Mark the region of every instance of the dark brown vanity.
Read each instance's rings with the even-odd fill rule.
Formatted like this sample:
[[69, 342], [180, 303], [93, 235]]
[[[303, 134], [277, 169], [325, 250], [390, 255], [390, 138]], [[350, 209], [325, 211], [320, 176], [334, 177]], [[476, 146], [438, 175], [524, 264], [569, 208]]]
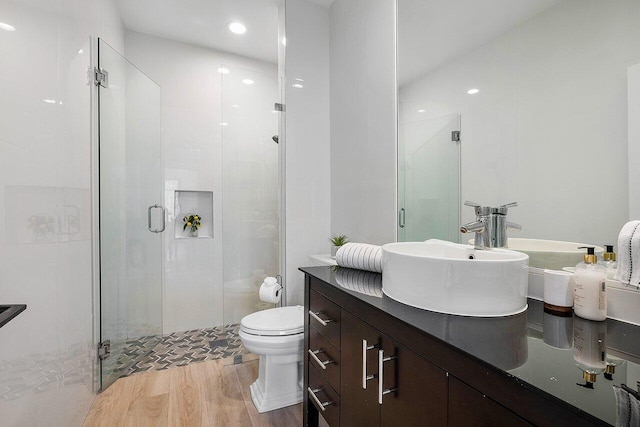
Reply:
[[[301, 268], [305, 275], [305, 303], [304, 426], [317, 426], [320, 413], [329, 426], [418, 425], [441, 426], [541, 426], [576, 425], [595, 426], [615, 424], [616, 410], [613, 388], [640, 374], [640, 328], [617, 321], [591, 322], [569, 317], [548, 317], [539, 301], [529, 300], [529, 310], [518, 315], [500, 318], [476, 318], [441, 314], [413, 308], [383, 296], [380, 289], [341, 283], [330, 267]], [[598, 374], [595, 383], [585, 383], [582, 369], [590, 354], [575, 351], [576, 346], [582, 351], [590, 337], [606, 347], [607, 360], [618, 368], [607, 376]]]

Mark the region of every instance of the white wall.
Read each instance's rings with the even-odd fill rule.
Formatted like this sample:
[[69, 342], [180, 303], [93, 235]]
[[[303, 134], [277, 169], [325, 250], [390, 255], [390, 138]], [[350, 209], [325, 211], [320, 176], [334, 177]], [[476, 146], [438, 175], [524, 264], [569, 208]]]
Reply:
[[[285, 85], [286, 113], [286, 260], [286, 272], [287, 298], [289, 304], [302, 304], [304, 295], [303, 274], [298, 271], [298, 267], [310, 265], [309, 255], [328, 253], [330, 232], [330, 200], [329, 112], [329, 13], [327, 9], [305, 0], [286, 0], [286, 81]], [[303, 88], [291, 87], [296, 83], [302, 84]]]
[[[275, 85], [277, 70], [276, 65], [139, 33], [126, 32], [126, 57], [161, 86], [162, 136], [165, 171], [165, 205], [168, 210], [167, 230], [164, 234], [165, 256], [164, 264], [165, 276], [163, 306], [163, 333], [211, 327], [223, 324], [223, 268], [225, 264], [223, 242], [223, 201], [223, 191], [232, 189], [234, 184], [242, 181], [229, 182], [235, 177], [223, 177], [224, 156], [232, 153], [223, 150], [221, 125], [222, 119], [222, 75], [217, 71], [224, 63], [234, 73], [240, 72], [233, 67], [271, 74]], [[213, 191], [213, 239], [177, 239], [174, 235], [174, 220], [181, 223], [182, 219], [174, 217], [174, 190]], [[253, 123], [246, 126], [257, 133], [250, 137], [266, 148], [277, 149], [270, 137], [276, 133], [273, 129], [263, 129]], [[233, 224], [227, 222], [224, 233], [236, 231]], [[250, 151], [243, 154], [247, 160], [261, 151]], [[246, 204], [236, 218], [253, 209]], [[266, 105], [272, 108], [277, 99], [265, 99]], [[252, 89], [261, 90], [257, 81]]]
[[396, 114], [395, 45], [396, 36], [395, 19], [395, 0], [337, 0], [331, 7], [330, 63], [331, 71], [331, 233], [336, 234], [347, 234], [352, 240], [376, 244], [396, 241]]
[[640, 117], [640, 64], [632, 65], [628, 70], [628, 163], [629, 185], [629, 219], [633, 220], [640, 219], [640, 170], [636, 167], [637, 161], [640, 157], [640, 121], [636, 118]]
[[[610, 2], [569, 0], [562, 2], [476, 49], [430, 72], [421, 78], [400, 88], [400, 98], [409, 120], [425, 119], [458, 113], [462, 116], [461, 199], [492, 205], [517, 201], [521, 204], [509, 212], [510, 219], [523, 225], [523, 231], [511, 236], [586, 242], [597, 244], [614, 243], [628, 215], [627, 146], [627, 66], [638, 63], [640, 28], [635, 23], [640, 16], [639, 3], [629, 0], [618, 0]], [[462, 223], [473, 219], [473, 209], [462, 207]], [[469, 88], [478, 88], [481, 92], [472, 96], [466, 93]]]
[[[0, 329], [0, 411], [3, 426], [32, 426], [45, 425], [68, 426], [81, 425], [93, 400], [93, 375], [94, 371], [91, 251], [91, 93], [93, 86], [87, 82], [91, 53], [90, 36], [102, 36], [117, 48], [122, 48], [123, 30], [111, 1], [88, 1], [81, 5], [77, 1], [3, 1], [1, 20], [16, 27], [16, 32], [0, 32], [0, 84], [2, 91], [0, 102], [0, 254], [0, 304], [25, 303], [28, 307], [26, 311]], [[36, 232], [30, 225], [29, 219], [33, 215], [46, 224]], [[47, 104], [44, 99], [56, 101]]]

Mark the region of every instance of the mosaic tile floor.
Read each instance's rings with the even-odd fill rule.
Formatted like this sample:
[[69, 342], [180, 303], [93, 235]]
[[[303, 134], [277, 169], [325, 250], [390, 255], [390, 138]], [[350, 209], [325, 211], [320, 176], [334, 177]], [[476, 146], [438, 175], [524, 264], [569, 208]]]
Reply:
[[240, 357], [236, 363], [242, 362], [242, 357], [249, 352], [244, 348], [238, 335], [239, 325], [227, 325], [213, 328], [173, 333], [160, 338], [156, 336], [146, 337], [128, 342], [117, 362], [118, 368], [122, 369], [126, 367], [122, 376], [153, 370], [164, 370], [172, 367], [183, 366], [191, 363], [233, 357]]

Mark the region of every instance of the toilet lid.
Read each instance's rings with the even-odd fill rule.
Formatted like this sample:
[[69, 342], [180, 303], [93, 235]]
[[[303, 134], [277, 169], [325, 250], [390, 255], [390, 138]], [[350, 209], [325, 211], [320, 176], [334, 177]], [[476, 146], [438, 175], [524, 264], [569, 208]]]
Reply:
[[301, 333], [304, 329], [304, 318], [302, 306], [293, 306], [289, 307], [275, 308], [256, 312], [246, 316], [241, 321], [241, 328], [244, 332], [255, 335], [275, 336], [290, 335]]

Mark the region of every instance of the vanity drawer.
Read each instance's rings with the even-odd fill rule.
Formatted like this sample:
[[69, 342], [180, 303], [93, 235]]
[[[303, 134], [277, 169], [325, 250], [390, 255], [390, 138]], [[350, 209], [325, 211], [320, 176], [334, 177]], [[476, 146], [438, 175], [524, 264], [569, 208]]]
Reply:
[[314, 366], [309, 365], [309, 386], [306, 391], [308, 395], [309, 403], [314, 405], [318, 410], [319, 413], [331, 427], [335, 427], [340, 425], [340, 398], [337, 392], [333, 389], [322, 375], [318, 371]]
[[340, 320], [341, 312], [340, 307], [323, 296], [314, 290], [310, 290], [309, 305], [310, 305], [309, 316], [309, 323], [333, 345], [340, 350]]
[[[340, 351], [330, 344], [326, 338], [312, 326], [309, 332], [309, 352], [307, 356], [310, 365], [313, 365], [338, 393], [340, 393]], [[321, 363], [323, 362], [330, 362], [328, 363]]]

